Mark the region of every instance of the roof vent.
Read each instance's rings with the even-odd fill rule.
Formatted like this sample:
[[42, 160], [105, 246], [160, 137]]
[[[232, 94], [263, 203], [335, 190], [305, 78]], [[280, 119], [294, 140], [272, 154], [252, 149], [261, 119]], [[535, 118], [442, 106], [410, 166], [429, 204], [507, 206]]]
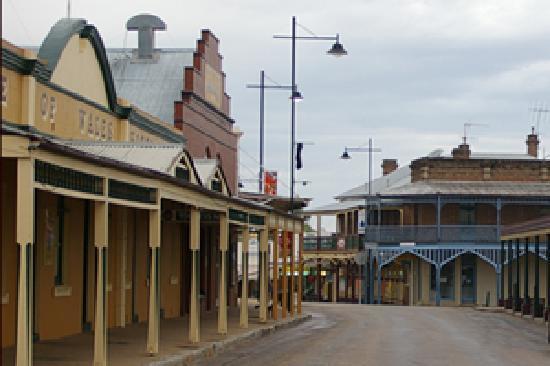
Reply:
[[126, 26], [128, 31], [138, 31], [138, 58], [143, 59], [152, 59], [155, 45], [155, 31], [166, 30], [166, 24], [157, 16], [149, 14], [140, 14], [128, 19]]

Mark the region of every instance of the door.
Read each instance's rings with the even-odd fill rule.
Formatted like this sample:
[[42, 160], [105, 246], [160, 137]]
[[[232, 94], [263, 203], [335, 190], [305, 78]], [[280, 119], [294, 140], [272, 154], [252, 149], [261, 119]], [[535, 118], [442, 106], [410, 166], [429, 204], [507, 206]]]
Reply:
[[463, 255], [461, 263], [462, 263], [461, 268], [461, 302], [464, 304], [472, 304], [476, 302], [476, 277], [475, 256], [470, 254], [471, 255]]

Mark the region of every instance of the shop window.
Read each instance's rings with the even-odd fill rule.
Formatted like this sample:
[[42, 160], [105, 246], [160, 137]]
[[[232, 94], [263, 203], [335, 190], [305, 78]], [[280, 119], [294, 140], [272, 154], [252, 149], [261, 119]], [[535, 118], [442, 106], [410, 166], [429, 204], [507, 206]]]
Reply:
[[189, 169], [183, 166], [177, 166], [175, 170], [175, 174], [177, 178], [183, 181], [188, 182], [189, 182], [190, 178]]
[[[441, 268], [440, 279], [440, 283], [441, 299], [450, 300], [454, 299], [454, 269], [455, 271], [454, 261], [446, 264]], [[431, 289], [435, 298], [436, 288], [436, 269], [434, 265], [431, 265], [431, 274], [430, 279]]]
[[218, 179], [213, 179], [211, 183], [211, 189], [213, 190], [221, 193], [223, 191], [222, 182]]

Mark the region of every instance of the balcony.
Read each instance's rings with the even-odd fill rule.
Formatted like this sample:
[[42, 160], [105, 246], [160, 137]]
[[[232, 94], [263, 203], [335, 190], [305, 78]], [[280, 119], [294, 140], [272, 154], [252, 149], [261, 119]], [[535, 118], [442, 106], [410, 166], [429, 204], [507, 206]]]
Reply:
[[494, 243], [500, 241], [498, 234], [498, 227], [495, 225], [440, 225], [438, 231], [438, 226], [434, 225], [426, 225], [424, 226], [378, 226], [367, 228], [367, 239], [369, 242], [388, 243], [393, 243], [412, 242], [416, 243], [457, 242]]
[[333, 235], [332, 236], [310, 237], [304, 237], [304, 251], [324, 251], [329, 252], [333, 251], [338, 252], [343, 252], [358, 251], [363, 249], [364, 235], [352, 235], [344, 237]]

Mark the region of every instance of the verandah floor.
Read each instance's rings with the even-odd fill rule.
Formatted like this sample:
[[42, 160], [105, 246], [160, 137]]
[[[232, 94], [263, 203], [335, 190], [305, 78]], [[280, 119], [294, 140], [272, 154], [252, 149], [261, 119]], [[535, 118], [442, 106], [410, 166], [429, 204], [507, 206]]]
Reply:
[[[109, 329], [108, 342], [108, 364], [117, 366], [122, 365], [141, 365], [160, 360], [168, 356], [178, 354], [184, 354], [202, 347], [211, 342], [219, 341], [245, 333], [249, 331], [275, 324], [272, 319], [263, 324], [259, 322], [257, 309], [251, 304], [249, 308], [249, 327], [245, 329], [239, 327], [240, 308], [228, 308], [228, 336], [217, 335], [217, 312], [201, 313], [201, 342], [197, 344], [190, 343], [188, 339], [188, 317], [161, 320], [160, 331], [159, 354], [153, 357], [146, 355], [147, 323], [129, 325], [124, 328], [115, 328]], [[93, 361], [93, 349], [94, 337], [93, 333], [84, 333], [55, 340], [36, 342], [33, 347], [33, 365], [38, 366], [69, 365], [79, 366], [90, 366]], [[2, 365], [15, 365], [15, 352], [14, 348], [3, 349]]]

